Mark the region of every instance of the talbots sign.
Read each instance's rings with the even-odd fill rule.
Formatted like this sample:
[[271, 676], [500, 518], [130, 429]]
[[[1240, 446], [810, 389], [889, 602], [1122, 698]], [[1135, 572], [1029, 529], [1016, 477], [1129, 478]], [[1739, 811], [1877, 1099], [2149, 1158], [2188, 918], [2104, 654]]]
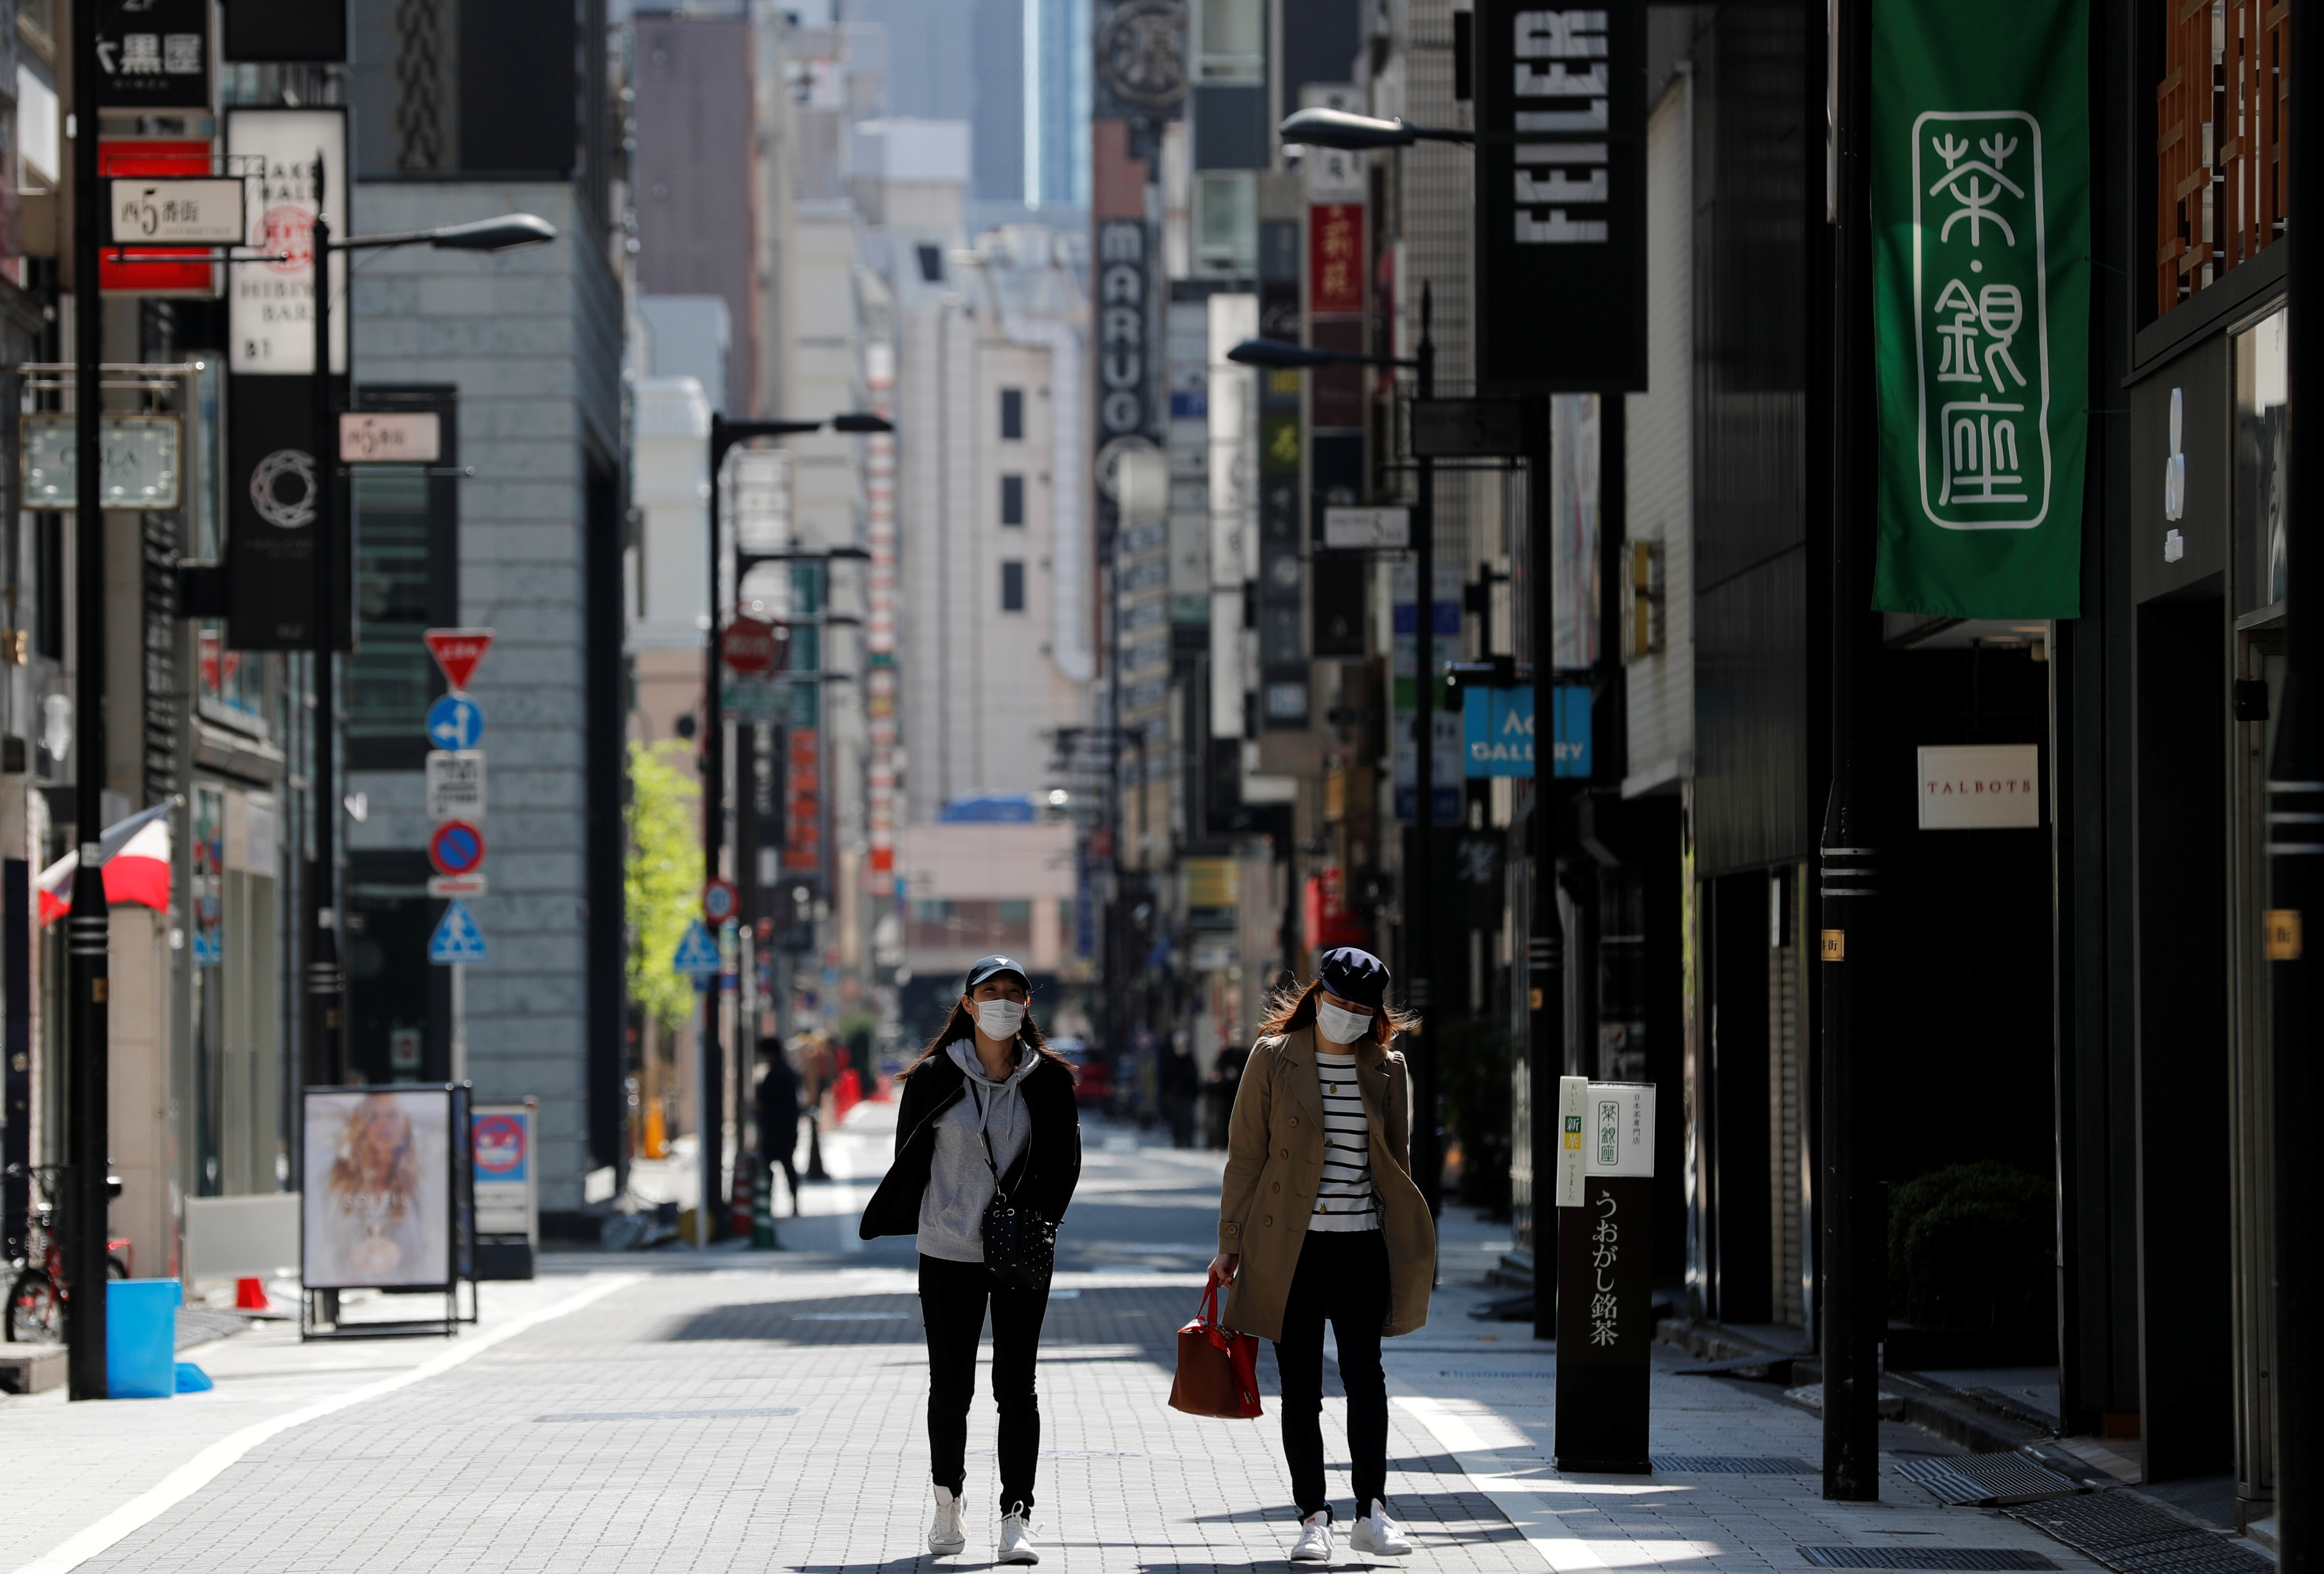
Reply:
[[1923, 829], [2036, 828], [2042, 823], [2038, 745], [1925, 746], [1917, 749], [1918, 826]]

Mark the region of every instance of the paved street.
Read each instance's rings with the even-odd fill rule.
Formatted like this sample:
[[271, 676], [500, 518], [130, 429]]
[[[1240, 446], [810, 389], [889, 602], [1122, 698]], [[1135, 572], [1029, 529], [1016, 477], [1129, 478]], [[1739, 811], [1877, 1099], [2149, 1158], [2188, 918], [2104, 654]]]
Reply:
[[[458, 1338], [299, 1345], [294, 1327], [272, 1323], [193, 1352], [217, 1392], [163, 1403], [67, 1406], [54, 1394], [0, 1405], [0, 1441], [23, 1467], [0, 1531], [0, 1570], [273, 1574], [404, 1570], [902, 1570], [933, 1566], [919, 1541], [927, 1492], [920, 1418], [925, 1376], [908, 1242], [852, 1245], [852, 1213], [886, 1153], [888, 1108], [872, 1106], [825, 1144], [835, 1183], [809, 1188], [810, 1216], [782, 1224], [788, 1252], [557, 1256], [535, 1283], [487, 1287], [483, 1321]], [[2095, 1568], [2021, 1524], [1992, 1514], [1945, 1507], [1898, 1479], [1881, 1505], [1824, 1505], [1812, 1474], [1667, 1474], [1649, 1479], [1558, 1477], [1547, 1464], [1553, 1357], [1514, 1325], [1471, 1321], [1471, 1282], [1504, 1241], [1455, 1213], [1436, 1321], [1392, 1347], [1391, 1495], [1422, 1545], [1413, 1568], [1470, 1570], [1803, 1568], [1803, 1544], [2009, 1547], [2041, 1551], [2065, 1570]], [[1085, 1185], [1065, 1230], [1041, 1370], [1046, 1427], [1038, 1521], [1049, 1565], [1092, 1570], [1214, 1569], [1277, 1565], [1287, 1542], [1286, 1486], [1272, 1416], [1255, 1423], [1193, 1420], [1166, 1408], [1176, 1328], [1194, 1303], [1220, 1162], [1093, 1128]], [[1817, 1457], [1817, 1421], [1762, 1386], [1667, 1374], [1655, 1376], [1655, 1452], [1733, 1458]], [[990, 1401], [971, 1424], [970, 1551], [938, 1566], [984, 1567], [993, 1541]], [[1953, 1451], [1932, 1435], [1891, 1426], [1892, 1449]]]

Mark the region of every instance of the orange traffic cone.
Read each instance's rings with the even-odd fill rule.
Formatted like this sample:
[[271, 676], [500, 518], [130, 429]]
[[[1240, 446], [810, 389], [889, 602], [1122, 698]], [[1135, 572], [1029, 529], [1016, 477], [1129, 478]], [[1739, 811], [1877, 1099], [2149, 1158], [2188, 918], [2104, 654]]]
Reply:
[[265, 1291], [263, 1281], [256, 1277], [244, 1277], [237, 1281], [236, 1288], [235, 1309], [263, 1311], [269, 1311], [272, 1310]]

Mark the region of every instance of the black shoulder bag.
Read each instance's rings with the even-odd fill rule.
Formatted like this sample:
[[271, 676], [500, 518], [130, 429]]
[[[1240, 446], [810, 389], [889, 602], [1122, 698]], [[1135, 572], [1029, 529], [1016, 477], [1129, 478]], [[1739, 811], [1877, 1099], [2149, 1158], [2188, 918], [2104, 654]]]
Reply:
[[[990, 1140], [983, 1099], [971, 1084], [979, 1111], [981, 1135], [994, 1180], [994, 1194], [982, 1216], [982, 1231], [985, 1266], [1001, 1284], [1014, 1289], [1046, 1290], [1052, 1277], [1056, 1226], [1030, 1207], [1015, 1202], [1005, 1190]], [[1027, 1106], [1029, 1152], [1031, 1111]]]

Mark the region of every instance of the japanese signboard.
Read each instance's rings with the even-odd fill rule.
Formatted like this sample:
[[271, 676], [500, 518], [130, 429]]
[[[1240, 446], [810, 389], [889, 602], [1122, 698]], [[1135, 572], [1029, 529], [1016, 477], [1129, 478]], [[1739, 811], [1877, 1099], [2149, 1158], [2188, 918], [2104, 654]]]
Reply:
[[429, 750], [425, 758], [424, 773], [426, 809], [429, 819], [435, 822], [481, 818], [486, 811], [488, 799], [485, 758], [482, 750]]
[[157, 176], [109, 181], [109, 239], [117, 244], [149, 244], [176, 242], [231, 245], [240, 244], [245, 234], [244, 217], [244, 182], [238, 179]]
[[100, 72], [98, 103], [104, 107], [208, 110], [211, 101], [209, 72], [209, 0], [98, 0], [97, 51]]
[[1559, 1086], [1557, 1372], [1554, 1466], [1560, 1470], [1646, 1473], [1653, 1316], [1655, 1086], [1563, 1078]]
[[339, 452], [342, 462], [368, 463], [433, 464], [441, 458], [441, 417], [435, 412], [346, 412], [339, 414]]
[[822, 867], [820, 796], [821, 750], [818, 729], [796, 726], [788, 731], [785, 821], [788, 838], [780, 861], [786, 874], [817, 875]]
[[1970, 0], [1943, 8], [1875, 0], [1871, 195], [1880, 447], [1876, 606], [1883, 610], [1974, 617], [2058, 618], [2078, 616], [2087, 410], [2089, 221], [2086, 9], [2063, 0]]
[[[323, 165], [325, 206], [336, 236], [350, 234], [346, 111], [336, 107], [297, 109], [237, 107], [227, 111], [226, 147], [234, 170], [247, 172], [247, 245], [286, 260], [243, 264], [230, 270], [229, 369], [235, 373], [307, 376], [313, 371], [313, 227], [317, 206], [313, 175], [318, 155]], [[341, 373], [346, 366], [346, 256], [342, 252], [328, 260], [336, 310], [331, 319], [331, 370]]]
[[1646, 386], [1644, 101], [1644, 0], [1617, 0], [1606, 9], [1534, 9], [1524, 0], [1480, 0], [1475, 8], [1477, 319], [1495, 326], [1477, 341], [1477, 384], [1485, 394], [1643, 390]]
[[[184, 212], [168, 215], [166, 190], [172, 187], [236, 188], [230, 209], [219, 196], [204, 199], [204, 229], [213, 235], [216, 218], [238, 214], [242, 181], [214, 179], [218, 162], [208, 139], [122, 139], [101, 140], [99, 149], [100, 172], [108, 180], [108, 232], [112, 243], [155, 248], [166, 242], [183, 241], [185, 246], [124, 253], [109, 243], [99, 253], [100, 290], [110, 294], [211, 299], [217, 295], [226, 269], [211, 260], [211, 243], [189, 234], [157, 233], [166, 226], [172, 230], [184, 227]], [[159, 199], [151, 204], [157, 234], [144, 235], [144, 212], [124, 213], [126, 205], [146, 209], [142, 192], [154, 187]], [[239, 244], [244, 236], [238, 222], [223, 244]]]

